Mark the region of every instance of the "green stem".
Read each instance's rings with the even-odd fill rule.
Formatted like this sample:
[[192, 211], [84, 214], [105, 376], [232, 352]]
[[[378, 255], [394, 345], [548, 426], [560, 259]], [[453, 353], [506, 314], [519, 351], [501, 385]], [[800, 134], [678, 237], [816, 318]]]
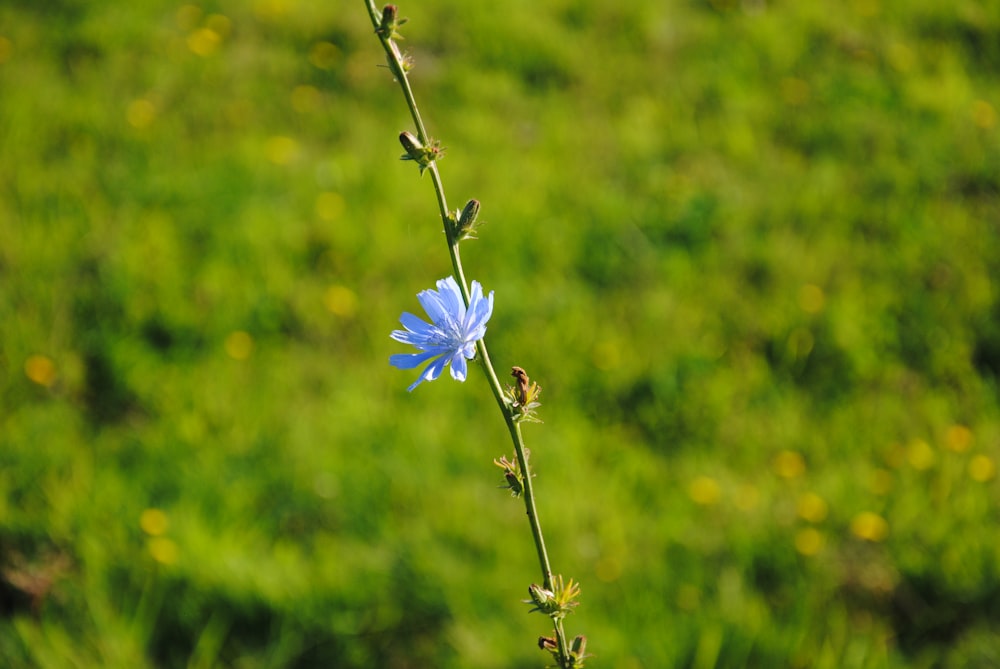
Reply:
[[[526, 448], [519, 424], [504, 399], [504, 392], [493, 367], [484, 339], [480, 339], [476, 344], [478, 356], [496, 402], [503, 416], [512, 440], [520, 469], [523, 475], [522, 496], [532, 533], [543, 578], [543, 586], [550, 591], [554, 590], [553, 576], [536, 507], [531, 474]], [[427, 133], [403, 65], [400, 52], [390, 37], [379, 33], [382, 14], [372, 0], [365, 0], [371, 20], [386, 54], [390, 69], [402, 90], [422, 144], [429, 145], [430, 139]], [[428, 167], [442, 220], [454, 273], [467, 308], [470, 301], [470, 295], [461, 260], [457, 236], [453, 234], [452, 225], [442, 180], [436, 162], [432, 162]], [[569, 652], [561, 618], [553, 620], [559, 652], [559, 666], [569, 667]]]

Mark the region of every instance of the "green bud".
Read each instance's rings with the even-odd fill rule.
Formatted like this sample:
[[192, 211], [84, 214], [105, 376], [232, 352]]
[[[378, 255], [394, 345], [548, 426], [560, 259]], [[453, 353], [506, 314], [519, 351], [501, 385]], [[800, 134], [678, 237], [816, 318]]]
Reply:
[[389, 4], [383, 8], [381, 19], [379, 26], [375, 32], [381, 37], [388, 40], [395, 39], [402, 39], [402, 36], [398, 33], [397, 28], [407, 22], [407, 19], [398, 19], [397, 6]]
[[479, 212], [480, 204], [478, 200], [470, 199], [465, 206], [458, 217], [457, 226], [458, 235], [460, 239], [468, 239], [475, 238], [474, 233]]
[[400, 133], [399, 140], [401, 144], [406, 152], [401, 158], [403, 160], [411, 160], [417, 162], [420, 169], [421, 174], [437, 159], [443, 155], [444, 150], [437, 141], [431, 141], [429, 146], [425, 146], [419, 139], [409, 132], [405, 131]]
[[525, 603], [533, 603], [536, 607], [531, 611], [539, 611], [550, 615], [559, 611], [560, 607], [555, 595], [552, 591], [548, 590], [543, 587], [536, 584], [531, 584], [528, 589], [531, 600], [525, 600]]
[[424, 149], [423, 144], [412, 134], [406, 131], [402, 131], [399, 136], [399, 140], [405, 151], [407, 152], [403, 159], [418, 160], [422, 157]]

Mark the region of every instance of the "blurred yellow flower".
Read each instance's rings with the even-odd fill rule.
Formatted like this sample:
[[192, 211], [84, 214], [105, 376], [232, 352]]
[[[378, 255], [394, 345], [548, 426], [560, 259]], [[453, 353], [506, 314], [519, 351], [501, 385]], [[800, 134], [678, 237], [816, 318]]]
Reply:
[[980, 454], [973, 457], [970, 461], [968, 467], [969, 474], [972, 479], [978, 482], [985, 482], [994, 478], [996, 474], [996, 465], [993, 459], [988, 456]]
[[789, 479], [796, 478], [804, 474], [806, 467], [805, 461], [802, 455], [794, 451], [786, 450], [780, 452], [775, 458], [773, 462], [773, 467], [776, 474], [783, 478]]
[[190, 31], [197, 25], [201, 18], [202, 14], [201, 8], [192, 4], [185, 4], [178, 9], [175, 15], [176, 22], [179, 28], [186, 31]]
[[205, 57], [210, 55], [216, 51], [222, 39], [220, 34], [209, 28], [201, 28], [191, 33], [187, 39], [187, 44], [190, 51], [199, 56]]
[[934, 466], [936, 459], [935, 453], [930, 445], [925, 441], [921, 439], [914, 439], [908, 446], [906, 452], [906, 458], [911, 467], [917, 470], [922, 471], [927, 470]]
[[154, 508], [148, 508], [141, 513], [140, 518], [140, 526], [145, 533], [152, 536], [159, 536], [165, 534], [168, 528], [169, 524], [168, 518], [162, 510]]
[[973, 104], [972, 113], [973, 122], [979, 127], [985, 130], [990, 130], [996, 125], [997, 115], [993, 106], [988, 102], [984, 100], [978, 100]]
[[797, 532], [794, 541], [795, 547], [798, 552], [805, 556], [813, 556], [819, 553], [823, 548], [825, 544], [825, 536], [815, 528], [807, 527]]
[[872, 492], [877, 495], [883, 495], [887, 494], [891, 491], [894, 482], [892, 473], [884, 469], [876, 469], [871, 473], [869, 481], [869, 486]]
[[800, 288], [799, 295], [799, 304], [801, 309], [805, 312], [811, 314], [816, 314], [823, 310], [826, 300], [824, 292], [821, 287], [814, 284], [805, 284]]
[[138, 129], [146, 128], [152, 123], [156, 116], [156, 109], [151, 101], [144, 99], [138, 99], [133, 101], [127, 106], [126, 113], [126, 117], [129, 124]]
[[236, 360], [245, 360], [250, 357], [253, 350], [254, 344], [253, 339], [250, 334], [244, 331], [233, 331], [225, 340], [224, 347], [227, 354], [232, 358]]
[[973, 438], [972, 432], [967, 426], [956, 424], [949, 427], [945, 435], [945, 446], [950, 450], [957, 453], [961, 453], [965, 452], [970, 448]]
[[356, 314], [358, 306], [358, 299], [356, 295], [350, 288], [340, 285], [333, 285], [328, 288], [324, 296], [324, 303], [327, 309], [332, 313], [343, 318], [350, 318]]
[[326, 41], [314, 44], [310, 52], [309, 59], [310, 63], [318, 69], [327, 70], [331, 70], [340, 58], [340, 49], [335, 45]]
[[54, 362], [46, 356], [42, 355], [33, 355], [28, 357], [24, 364], [24, 372], [28, 379], [37, 384], [46, 387], [51, 387], [54, 383], [56, 379], [56, 370]]
[[813, 492], [808, 492], [801, 495], [798, 500], [797, 507], [798, 515], [803, 519], [809, 522], [818, 523], [822, 521], [827, 517], [828, 509], [828, 504], [823, 498]]
[[335, 220], [340, 216], [344, 209], [344, 198], [339, 193], [333, 192], [322, 192], [316, 197], [315, 209], [318, 216], [325, 221], [331, 221]]
[[691, 483], [688, 490], [690, 498], [698, 504], [705, 506], [713, 505], [717, 503], [721, 495], [721, 491], [718, 483], [712, 478], [705, 476], [697, 476]]
[[294, 110], [299, 113], [306, 113], [315, 110], [319, 105], [322, 96], [316, 87], [308, 85], [299, 85], [294, 88], [291, 95], [291, 103]]
[[179, 550], [175, 542], [168, 538], [162, 537], [155, 537], [150, 539], [147, 545], [150, 554], [156, 562], [166, 565], [171, 565], [177, 562]]
[[298, 157], [299, 151], [299, 144], [295, 139], [285, 136], [275, 136], [268, 139], [265, 148], [265, 153], [268, 160], [272, 163], [278, 165], [285, 165], [289, 164]]
[[888, 534], [889, 527], [887, 521], [879, 515], [873, 512], [866, 511], [858, 514], [851, 521], [850, 528], [852, 533], [859, 538], [874, 542], [879, 542], [885, 539]]
[[227, 16], [220, 14], [211, 14], [206, 19], [205, 23], [207, 28], [223, 38], [227, 37], [231, 31], [231, 21]]
[[758, 506], [760, 498], [759, 490], [751, 484], [741, 484], [736, 490], [734, 501], [736, 507], [743, 511], [750, 511]]
[[13, 43], [7, 38], [0, 35], [0, 64], [2, 64], [9, 59], [13, 51]]

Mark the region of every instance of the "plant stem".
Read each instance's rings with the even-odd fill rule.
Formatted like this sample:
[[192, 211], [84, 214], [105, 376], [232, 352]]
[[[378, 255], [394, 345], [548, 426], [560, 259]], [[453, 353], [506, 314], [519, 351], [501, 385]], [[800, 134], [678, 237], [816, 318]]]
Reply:
[[[553, 576], [535, 503], [532, 479], [526, 448], [520, 426], [504, 399], [504, 392], [493, 367], [484, 339], [480, 339], [476, 344], [478, 356], [497, 404], [503, 416], [514, 445], [517, 460], [523, 476], [522, 487], [522, 496], [532, 533], [543, 578], [544, 589], [554, 590]], [[380, 32], [381, 15], [373, 0], [365, 0], [376, 33], [387, 55], [389, 67], [402, 90], [415, 125], [420, 142], [426, 146], [430, 144], [430, 138], [427, 133], [403, 65], [401, 54], [390, 36]], [[427, 168], [430, 173], [448, 245], [449, 253], [456, 278], [467, 308], [471, 300], [461, 261], [458, 237], [454, 233], [441, 177], [436, 162], [431, 162]], [[559, 653], [558, 661], [562, 667], [569, 667], [569, 652], [561, 619], [553, 619]]]

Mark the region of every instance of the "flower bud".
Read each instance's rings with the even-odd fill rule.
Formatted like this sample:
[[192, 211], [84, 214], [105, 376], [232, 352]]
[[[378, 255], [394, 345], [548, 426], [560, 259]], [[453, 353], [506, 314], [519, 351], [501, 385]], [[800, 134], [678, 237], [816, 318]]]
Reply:
[[424, 147], [417, 137], [406, 131], [402, 131], [399, 136], [399, 140], [407, 154], [402, 159], [419, 160], [423, 155]]
[[471, 198], [466, 204], [459, 216], [457, 222], [457, 231], [459, 239], [469, 239], [475, 237], [474, 233], [480, 207], [479, 201]]
[[528, 589], [531, 600], [525, 600], [526, 603], [533, 603], [536, 607], [531, 611], [540, 611], [546, 614], [550, 614], [558, 612], [560, 607], [559, 603], [554, 593], [536, 584], [531, 584]]
[[573, 656], [578, 659], [585, 657], [586, 644], [587, 638], [583, 635], [579, 635], [571, 643], [570, 651]]
[[397, 6], [390, 4], [383, 8], [379, 26], [375, 32], [381, 37], [386, 40], [397, 39], [402, 39], [402, 36], [398, 33], [397, 28], [406, 23], [407, 19], [398, 20]]

